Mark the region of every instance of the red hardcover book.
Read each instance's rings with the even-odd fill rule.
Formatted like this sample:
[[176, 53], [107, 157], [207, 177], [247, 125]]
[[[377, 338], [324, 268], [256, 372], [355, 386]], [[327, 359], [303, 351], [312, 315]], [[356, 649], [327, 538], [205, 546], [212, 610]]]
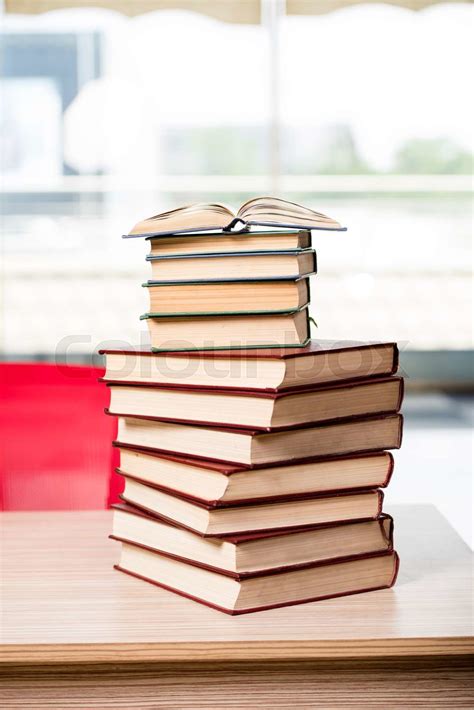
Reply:
[[403, 397], [403, 381], [401, 377], [392, 376], [348, 383], [327, 384], [276, 392], [237, 390], [230, 391], [216, 388], [154, 384], [107, 382], [111, 392], [109, 413], [121, 416], [144, 416], [161, 421], [189, 422], [212, 426], [253, 428], [265, 431], [276, 431], [304, 425], [335, 421], [356, 417], [394, 413], [399, 410]]
[[290, 465], [272, 464], [251, 469], [240, 466], [190, 458], [179, 454], [169, 455], [120, 445], [120, 467], [116, 469], [117, 473], [173, 495], [214, 508], [242, 504], [247, 504], [257, 501], [264, 503], [302, 498], [315, 495], [386, 487], [391, 479], [394, 463], [392, 455], [387, 452], [381, 452], [319, 460], [314, 459]]
[[289, 529], [350, 520], [367, 520], [376, 518], [382, 513], [383, 493], [381, 489], [338, 492], [333, 494], [305, 495], [300, 497], [268, 502], [254, 500], [244, 504], [221, 506], [215, 506], [193, 499], [177, 496], [151, 486], [129, 476], [125, 476], [125, 487], [121, 497], [125, 502], [162, 517], [205, 536], [224, 534], [228, 535], [268, 530]]
[[317, 340], [311, 340], [307, 346], [300, 348], [266, 348], [234, 350], [171, 351], [155, 352], [131, 348], [99, 350], [106, 355], [106, 367], [105, 380], [114, 381], [166, 384], [203, 387], [208, 386], [223, 389], [283, 391], [290, 388], [387, 376], [394, 374], [398, 370], [399, 354], [396, 343]]
[[349, 559], [336, 559], [289, 571], [281, 570], [240, 580], [172, 558], [127, 542], [122, 544], [120, 563], [114, 567], [118, 570], [172, 592], [228, 614], [235, 615], [366, 592], [390, 588], [395, 582], [400, 561], [393, 550]]
[[360, 418], [316, 425], [311, 425], [268, 432], [254, 429], [219, 427], [208, 427], [200, 425], [160, 421], [147, 417], [119, 417], [117, 444], [174, 455], [178, 453], [192, 458], [205, 459], [232, 464], [236, 463], [251, 468], [272, 463], [289, 464], [314, 458], [318, 459], [399, 448], [402, 440], [403, 419], [400, 414]]
[[166, 556], [241, 580], [255, 576], [282, 570], [299, 569], [336, 558], [352, 558], [393, 549], [393, 518], [382, 513], [376, 520], [336, 523], [306, 527], [295, 530], [280, 530], [225, 536], [205, 537], [178, 524], [129, 505], [114, 505], [113, 531], [110, 537], [121, 542], [129, 542]]

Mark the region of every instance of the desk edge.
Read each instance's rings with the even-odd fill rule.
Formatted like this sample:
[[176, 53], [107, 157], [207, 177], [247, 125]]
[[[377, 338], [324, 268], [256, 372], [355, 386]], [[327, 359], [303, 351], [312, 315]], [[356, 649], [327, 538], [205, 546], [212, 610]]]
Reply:
[[0, 664], [108, 663], [181, 662], [231, 661], [269, 661], [353, 659], [398, 657], [463, 656], [474, 654], [474, 637], [462, 636], [458, 637], [426, 637], [402, 639], [358, 639], [281, 641], [277, 640], [245, 642], [236, 641], [192, 642], [76, 644], [59, 643], [55, 644], [1, 644], [0, 649]]

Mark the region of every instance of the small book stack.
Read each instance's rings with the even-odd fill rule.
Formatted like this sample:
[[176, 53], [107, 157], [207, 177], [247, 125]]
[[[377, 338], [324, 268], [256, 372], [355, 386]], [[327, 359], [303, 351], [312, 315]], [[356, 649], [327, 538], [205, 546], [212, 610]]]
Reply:
[[[194, 205], [150, 218], [137, 224], [128, 236], [146, 236], [150, 239], [151, 251], [147, 258], [151, 264], [152, 279], [145, 284], [149, 291], [150, 312], [141, 317], [147, 320], [152, 347], [157, 350], [174, 350], [273, 347], [300, 347], [310, 340], [308, 308], [310, 298], [309, 275], [316, 273], [316, 253], [311, 247], [311, 228], [341, 230], [340, 225], [330, 218], [298, 205], [273, 198], [261, 198], [244, 203], [236, 215], [220, 204]], [[291, 229], [276, 229], [286, 220]], [[233, 232], [239, 224], [244, 231]]]
[[[146, 316], [152, 340], [151, 350], [107, 350], [105, 380], [111, 392], [108, 413], [119, 417], [116, 445], [120, 452], [120, 474], [124, 477], [123, 503], [115, 506], [112, 537], [122, 543], [119, 570], [233, 615], [242, 613], [389, 587], [395, 582], [399, 559], [393, 549], [393, 519], [382, 512], [383, 491], [393, 471], [393, 456], [388, 452], [401, 444], [403, 380], [397, 376], [398, 351], [395, 343], [334, 342], [310, 340], [308, 324], [309, 274], [315, 271], [316, 258], [311, 246], [311, 229], [341, 229], [337, 222], [304, 208], [275, 199], [261, 198], [245, 204], [235, 216], [220, 205], [195, 206], [160, 215], [138, 224], [130, 234], [150, 237], [153, 280], [149, 281], [150, 311]], [[246, 231], [231, 232], [242, 222]]]

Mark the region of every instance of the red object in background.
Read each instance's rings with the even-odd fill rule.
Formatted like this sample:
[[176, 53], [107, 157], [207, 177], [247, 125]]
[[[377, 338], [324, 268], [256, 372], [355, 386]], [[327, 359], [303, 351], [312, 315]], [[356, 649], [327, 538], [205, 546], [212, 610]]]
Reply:
[[108, 406], [108, 389], [96, 380], [103, 375], [103, 370], [91, 367], [44, 364], [0, 363], [0, 509], [5, 510], [47, 510], [102, 509], [118, 499], [121, 483], [120, 477], [114, 473], [116, 453], [111, 445], [116, 433], [116, 418], [104, 415], [104, 407]]

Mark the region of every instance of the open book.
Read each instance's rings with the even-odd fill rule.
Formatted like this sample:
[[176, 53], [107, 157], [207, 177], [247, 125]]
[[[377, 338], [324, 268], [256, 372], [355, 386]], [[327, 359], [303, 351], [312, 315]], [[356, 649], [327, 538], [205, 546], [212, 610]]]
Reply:
[[226, 205], [218, 203], [199, 203], [186, 206], [159, 214], [137, 223], [125, 237], [166, 235], [178, 233], [213, 230], [232, 231], [246, 231], [252, 226], [263, 226], [276, 228], [345, 230], [337, 221], [313, 210], [282, 199], [270, 197], [259, 197], [245, 202], [235, 215]]

